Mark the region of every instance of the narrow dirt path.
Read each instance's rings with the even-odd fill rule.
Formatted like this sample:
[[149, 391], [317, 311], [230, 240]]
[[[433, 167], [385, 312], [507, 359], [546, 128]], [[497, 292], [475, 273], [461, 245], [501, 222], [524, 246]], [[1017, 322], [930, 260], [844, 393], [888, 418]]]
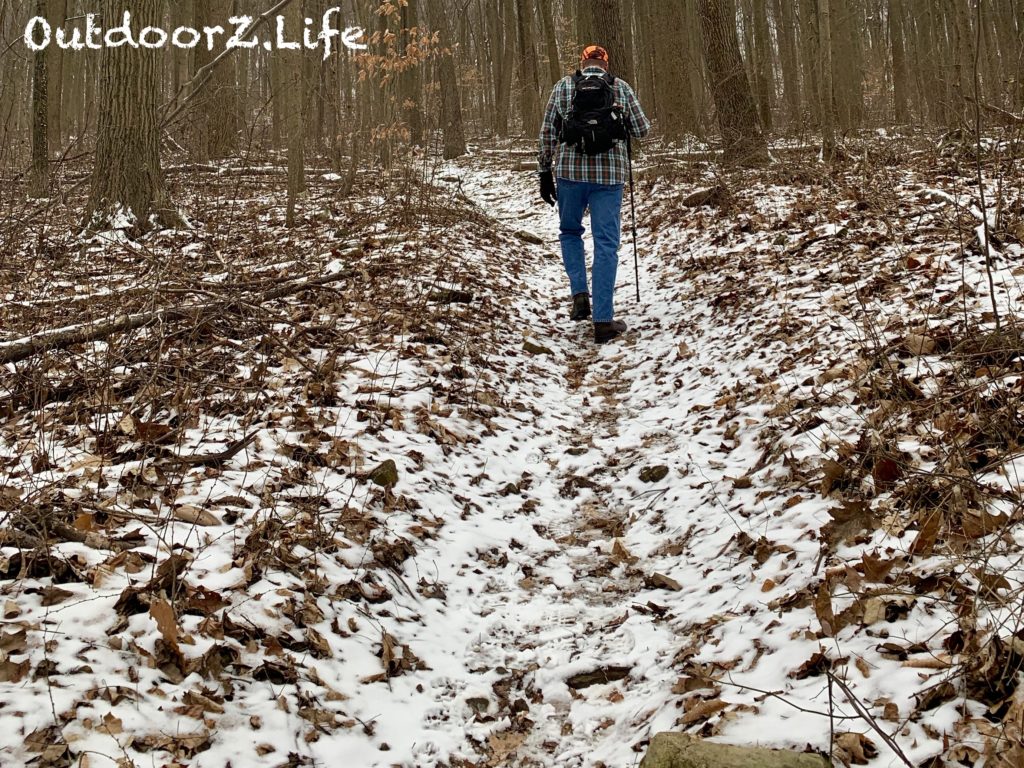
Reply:
[[[621, 473], [633, 470], [641, 452], [618, 453], [615, 448], [624, 425], [634, 416], [626, 405], [624, 371], [634, 364], [637, 335], [601, 349], [592, 345], [590, 324], [569, 324], [564, 274], [558, 254], [557, 217], [550, 209], [536, 205], [520, 174], [499, 171], [465, 174], [462, 190], [512, 235], [523, 231], [544, 241], [528, 248], [537, 262], [523, 278], [523, 300], [512, 299], [528, 336], [552, 353], [520, 372], [542, 394], [544, 415], [552, 425], [549, 444], [528, 454], [521, 483], [494, 493], [491, 502], [502, 505], [510, 495], [524, 497], [506, 541], [495, 541], [495, 548], [479, 570], [483, 589], [467, 597], [469, 612], [480, 621], [465, 647], [451, 646], [452, 654], [463, 654], [470, 681], [461, 681], [440, 721], [464, 714], [466, 700], [482, 722], [476, 734], [468, 726], [467, 735], [485, 745], [493, 765], [590, 765], [593, 736], [613, 726], [628, 731], [626, 747], [644, 736], [640, 726], [650, 713], [621, 710], [625, 699], [614, 679], [642, 668], [651, 644], [639, 645], [632, 631], [623, 625], [627, 610], [644, 586], [638, 578], [612, 578], [612, 572], [629, 554], [615, 551], [613, 541], [628, 530], [632, 509], [643, 499], [628, 499], [619, 487]], [[570, 688], [566, 679], [591, 672], [611, 677], [608, 684], [579, 680]], [[632, 265], [623, 262], [619, 284], [633, 284]], [[525, 525], [535, 534], [530, 541], [512, 531]], [[629, 305], [629, 319], [642, 325], [644, 315]], [[657, 647], [668, 650], [673, 644], [669, 633]], [[494, 728], [494, 721], [512, 726], [508, 731]]]

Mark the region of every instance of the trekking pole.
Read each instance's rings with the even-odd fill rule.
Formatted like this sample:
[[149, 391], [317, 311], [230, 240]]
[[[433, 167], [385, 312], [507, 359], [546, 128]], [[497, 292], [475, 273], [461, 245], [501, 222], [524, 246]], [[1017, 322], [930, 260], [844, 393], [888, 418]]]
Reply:
[[641, 300], [639, 274], [639, 265], [637, 245], [637, 234], [635, 200], [635, 188], [632, 161], [632, 155], [631, 134], [627, 127], [627, 150], [631, 203], [631, 209], [633, 244], [636, 284], [637, 298], [638, 304]]

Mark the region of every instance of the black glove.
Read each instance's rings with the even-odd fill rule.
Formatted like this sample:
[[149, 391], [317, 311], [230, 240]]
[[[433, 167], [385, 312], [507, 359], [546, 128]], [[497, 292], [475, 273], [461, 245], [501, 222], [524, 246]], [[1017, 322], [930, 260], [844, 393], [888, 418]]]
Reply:
[[552, 172], [550, 171], [543, 171], [539, 173], [540, 183], [540, 193], [543, 200], [550, 206], [554, 206], [557, 199], [557, 190]]

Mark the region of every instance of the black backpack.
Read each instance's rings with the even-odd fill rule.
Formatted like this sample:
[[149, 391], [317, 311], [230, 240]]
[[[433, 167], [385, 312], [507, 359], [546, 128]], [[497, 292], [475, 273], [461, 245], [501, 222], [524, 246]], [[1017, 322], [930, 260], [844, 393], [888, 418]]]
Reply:
[[615, 106], [615, 77], [610, 74], [585, 76], [578, 70], [573, 77], [574, 93], [571, 108], [562, 125], [561, 142], [575, 147], [587, 156], [597, 156], [610, 151], [616, 143], [627, 138], [627, 130], [621, 113]]

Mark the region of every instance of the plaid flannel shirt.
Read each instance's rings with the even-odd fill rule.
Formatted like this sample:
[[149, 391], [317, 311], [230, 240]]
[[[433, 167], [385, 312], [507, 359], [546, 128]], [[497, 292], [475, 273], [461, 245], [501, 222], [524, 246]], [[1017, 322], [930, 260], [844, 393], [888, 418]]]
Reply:
[[[560, 143], [559, 138], [562, 123], [570, 111], [574, 92], [573, 77], [567, 76], [555, 85], [547, 106], [540, 135], [539, 171], [551, 171], [554, 162], [554, 171], [557, 178], [607, 185], [625, 184], [628, 179], [627, 144], [619, 141], [608, 153], [593, 157], [587, 156], [574, 147]], [[615, 79], [616, 106], [623, 114], [627, 128], [634, 138], [643, 138], [648, 135], [651, 125], [630, 85], [621, 79]], [[604, 75], [604, 69], [592, 66], [583, 70], [584, 75]]]

